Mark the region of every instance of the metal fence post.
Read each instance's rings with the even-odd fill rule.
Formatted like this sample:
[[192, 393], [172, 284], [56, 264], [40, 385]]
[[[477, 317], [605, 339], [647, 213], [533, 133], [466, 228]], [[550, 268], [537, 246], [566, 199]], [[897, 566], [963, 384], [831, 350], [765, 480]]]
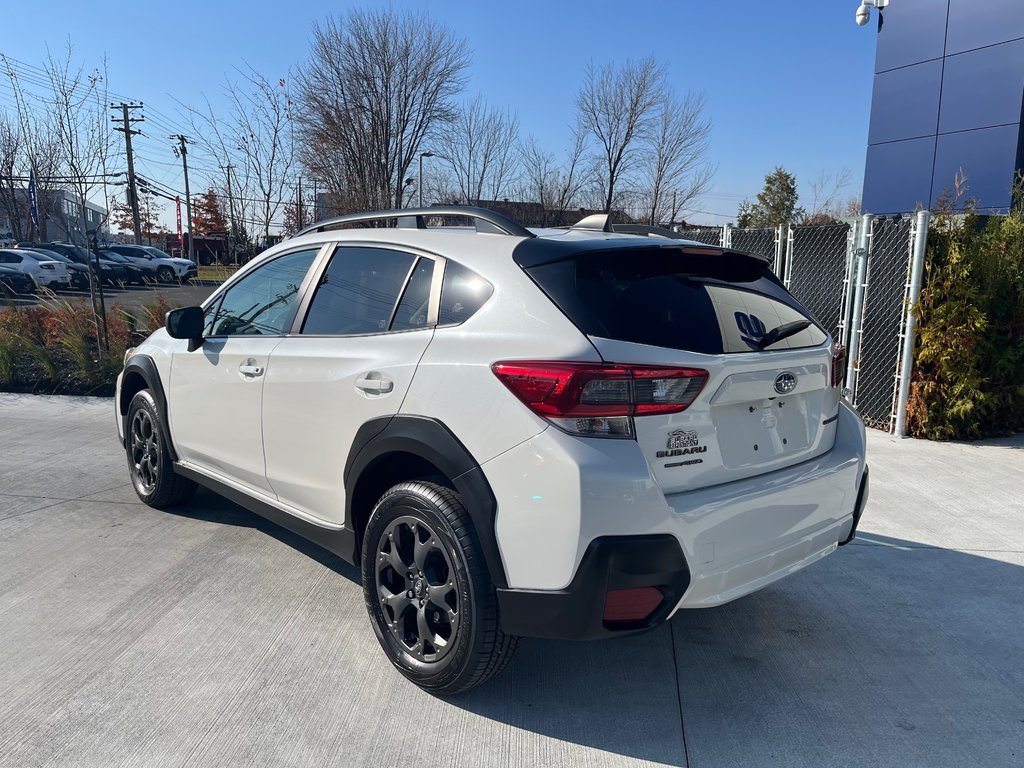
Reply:
[[895, 437], [902, 438], [906, 437], [906, 413], [910, 390], [913, 362], [913, 354], [916, 341], [916, 319], [914, 314], [920, 295], [930, 218], [929, 211], [919, 211], [916, 216], [908, 291], [905, 309], [904, 331], [894, 430]]
[[785, 266], [783, 276], [783, 282], [785, 287], [789, 290], [791, 281], [792, 266], [794, 255], [794, 229], [792, 224], [788, 224], [788, 234], [786, 246], [786, 251]]
[[775, 242], [775, 252], [774, 271], [777, 277], [781, 279], [784, 273], [784, 264], [786, 255], [785, 251], [784, 228], [785, 225], [779, 224], [776, 229]]
[[727, 223], [723, 225], [721, 239], [722, 237], [721, 246], [724, 248], [732, 248], [732, 223]]
[[857, 268], [857, 245], [861, 223], [858, 219], [850, 227], [847, 240], [847, 250], [845, 276], [843, 284], [844, 291], [842, 303], [840, 325], [840, 343], [845, 347], [849, 347], [851, 315], [854, 294], [855, 276]]
[[850, 393], [849, 398], [855, 405], [856, 401], [857, 377], [859, 372], [862, 334], [862, 327], [870, 241], [873, 219], [872, 215], [868, 214], [863, 216], [856, 250], [857, 268], [849, 336], [848, 359], [845, 387]]

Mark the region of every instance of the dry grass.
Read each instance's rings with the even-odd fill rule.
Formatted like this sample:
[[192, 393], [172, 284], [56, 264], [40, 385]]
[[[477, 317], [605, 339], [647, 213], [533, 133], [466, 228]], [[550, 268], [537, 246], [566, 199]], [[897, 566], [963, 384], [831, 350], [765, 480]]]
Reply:
[[127, 348], [140, 341], [163, 324], [164, 315], [171, 307], [161, 296], [151, 303], [129, 310], [118, 307], [108, 310], [107, 323], [110, 349], [101, 349], [97, 343], [95, 321], [89, 304], [69, 301], [51, 293], [39, 296], [39, 305], [22, 309], [0, 308], [0, 390], [54, 394], [111, 395]]

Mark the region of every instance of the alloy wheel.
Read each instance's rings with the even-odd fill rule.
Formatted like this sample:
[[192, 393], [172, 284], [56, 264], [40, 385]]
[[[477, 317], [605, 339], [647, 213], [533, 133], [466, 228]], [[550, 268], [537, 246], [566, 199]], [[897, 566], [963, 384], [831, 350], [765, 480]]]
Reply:
[[376, 589], [385, 623], [394, 639], [416, 660], [429, 663], [441, 660], [454, 646], [460, 623], [461, 609], [456, 573], [447, 550], [434, 531], [421, 520], [407, 515], [394, 519], [378, 540], [375, 570]]
[[133, 472], [144, 493], [149, 494], [155, 490], [159, 477], [159, 447], [154, 423], [151, 415], [146, 409], [139, 409], [135, 413], [131, 423], [130, 434], [131, 457]]

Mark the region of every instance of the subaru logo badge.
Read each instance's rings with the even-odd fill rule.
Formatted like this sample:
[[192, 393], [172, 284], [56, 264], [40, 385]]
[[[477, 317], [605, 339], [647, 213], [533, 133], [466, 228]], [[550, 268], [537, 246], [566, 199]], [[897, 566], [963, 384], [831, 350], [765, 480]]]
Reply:
[[780, 394], [788, 394], [795, 390], [797, 383], [797, 378], [794, 373], [786, 371], [778, 375], [775, 380], [774, 385], [775, 391]]

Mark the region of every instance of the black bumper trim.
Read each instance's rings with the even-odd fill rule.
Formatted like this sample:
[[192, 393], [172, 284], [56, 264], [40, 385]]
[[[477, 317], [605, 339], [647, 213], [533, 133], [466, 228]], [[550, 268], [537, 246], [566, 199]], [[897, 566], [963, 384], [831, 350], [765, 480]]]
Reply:
[[[590, 543], [570, 585], [564, 589], [552, 591], [509, 589], [498, 589], [499, 613], [504, 631], [514, 635], [561, 639], [587, 640], [630, 634], [657, 626], [667, 617], [682, 597], [690, 582], [690, 572], [678, 541], [670, 534], [657, 535], [600, 537]], [[629, 625], [606, 626], [603, 617], [607, 592], [612, 589], [648, 587], [657, 587], [663, 594], [663, 601], [645, 621]]]
[[843, 546], [851, 542], [856, 536], [857, 530], [865, 508], [869, 494], [869, 468], [865, 466], [859, 490], [853, 517], [853, 524], [849, 534], [844, 540], [839, 542], [839, 546]]

